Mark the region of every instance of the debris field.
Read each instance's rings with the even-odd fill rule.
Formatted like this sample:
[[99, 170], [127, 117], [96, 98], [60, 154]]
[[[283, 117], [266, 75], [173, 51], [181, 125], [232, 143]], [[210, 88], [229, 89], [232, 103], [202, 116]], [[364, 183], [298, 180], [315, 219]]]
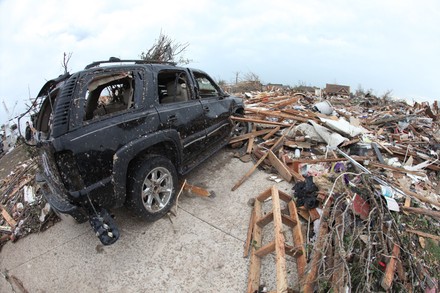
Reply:
[[[406, 103], [371, 96], [354, 98], [335, 96], [324, 99], [300, 93], [286, 92], [259, 92], [247, 94], [244, 98], [246, 106], [244, 116], [231, 119], [252, 125], [252, 132], [231, 139], [230, 146], [237, 148], [237, 157], [244, 161], [254, 160], [254, 166], [231, 186], [233, 191], [238, 190], [242, 184], [251, 184], [253, 173], [258, 167], [276, 175], [270, 175], [275, 184], [270, 189], [257, 191], [250, 212], [249, 228], [244, 247], [244, 257], [249, 257], [248, 292], [327, 292], [377, 292], [381, 291], [404, 292], [438, 292], [438, 281], [440, 276], [440, 186], [438, 182], [440, 167], [439, 155], [440, 144], [439, 109], [437, 104], [417, 103], [411, 106]], [[42, 196], [34, 175], [37, 171], [36, 159], [30, 159], [15, 167], [14, 171], [0, 181], [1, 200], [0, 211], [0, 247], [9, 240], [14, 241], [28, 234], [46, 229], [58, 220]], [[262, 270], [272, 269], [276, 277], [273, 284], [263, 284], [260, 277]], [[291, 193], [280, 192], [275, 185], [282, 180], [292, 183]], [[194, 190], [203, 195], [209, 192], [185, 182], [181, 188]], [[275, 256], [273, 266], [269, 268], [264, 260], [269, 254]], [[294, 267], [290, 268], [293, 259]]]
[[[292, 193], [286, 194], [277, 190], [276, 185], [256, 196], [251, 214], [244, 256], [251, 254], [247, 292], [377, 292], [383, 291], [404, 292], [437, 292], [440, 269], [440, 187], [438, 183], [440, 164], [438, 150], [440, 146], [439, 109], [437, 104], [417, 103], [411, 106], [404, 102], [371, 96], [355, 97], [332, 96], [322, 99], [300, 93], [258, 92], [246, 94], [246, 116], [232, 119], [253, 124], [252, 132], [232, 139], [230, 144], [239, 148], [244, 144], [239, 155], [244, 161], [253, 158], [256, 163], [231, 189], [236, 190], [248, 180], [252, 180], [252, 172], [259, 167], [276, 174], [274, 181], [285, 180], [292, 183]], [[272, 268], [277, 276], [273, 284], [261, 284], [260, 275], [264, 257], [270, 253], [276, 256]], [[297, 267], [291, 270], [287, 264], [293, 259]]]

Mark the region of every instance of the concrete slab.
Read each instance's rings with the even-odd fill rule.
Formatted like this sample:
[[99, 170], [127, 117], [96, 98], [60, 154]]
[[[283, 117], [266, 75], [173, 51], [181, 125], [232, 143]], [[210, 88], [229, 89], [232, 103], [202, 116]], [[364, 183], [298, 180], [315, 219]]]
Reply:
[[[89, 224], [73, 224], [69, 221], [62, 221], [44, 233], [31, 235], [16, 242], [5, 245], [0, 253], [0, 271], [17, 277], [29, 292], [143, 292], [147, 291], [160, 292], [242, 292], [246, 290], [249, 260], [242, 257], [251, 208], [247, 204], [248, 200], [276, 183], [267, 180], [268, 174], [257, 170], [235, 193], [230, 191], [235, 182], [252, 167], [252, 163], [244, 163], [232, 157], [232, 152], [226, 149], [221, 151], [210, 160], [200, 166], [186, 177], [190, 183], [204, 187], [216, 194], [215, 198], [204, 198], [185, 195], [180, 196], [177, 217], [163, 218], [153, 223], [146, 223], [137, 218], [131, 216], [127, 209], [114, 210], [121, 232], [120, 240], [113, 245], [104, 247], [94, 235]], [[1, 277], [0, 284], [0, 292], [13, 292], [11, 284]], [[279, 189], [290, 193], [291, 185], [284, 182], [276, 185]]]

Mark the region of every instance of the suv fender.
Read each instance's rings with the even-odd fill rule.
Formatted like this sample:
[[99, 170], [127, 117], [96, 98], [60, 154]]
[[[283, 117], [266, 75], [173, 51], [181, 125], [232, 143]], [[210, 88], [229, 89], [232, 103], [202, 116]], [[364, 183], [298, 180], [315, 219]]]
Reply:
[[179, 166], [181, 161], [181, 156], [182, 150], [179, 136], [176, 130], [171, 129], [157, 132], [143, 136], [125, 145], [116, 152], [113, 157], [113, 183], [115, 194], [115, 202], [117, 207], [121, 206], [125, 203], [126, 197], [126, 189], [127, 177], [130, 164], [133, 160], [139, 159], [144, 155], [154, 153], [166, 156], [167, 152], [164, 148], [154, 148], [163, 144], [169, 145], [175, 149], [175, 158], [169, 158], [175, 166], [176, 170], [179, 170]]

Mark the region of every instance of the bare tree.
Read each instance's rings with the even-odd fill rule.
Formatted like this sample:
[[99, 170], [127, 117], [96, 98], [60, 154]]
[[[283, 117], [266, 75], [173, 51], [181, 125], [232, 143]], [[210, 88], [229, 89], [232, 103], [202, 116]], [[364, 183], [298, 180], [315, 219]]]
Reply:
[[[184, 58], [180, 56], [188, 47], [190, 43], [179, 43], [169, 37], [161, 32], [158, 38], [151, 48], [146, 51], [141, 53], [140, 58], [143, 60], [152, 61], [169, 62], [173, 62], [183, 64], [189, 64], [192, 60]], [[176, 60], [177, 56], [180, 59]]]
[[68, 64], [70, 60], [73, 53], [71, 52], [68, 53], [64, 52], [63, 57], [62, 66], [64, 69], [64, 74], [67, 74], [68, 72]]
[[243, 75], [243, 78], [239, 78], [238, 74], [240, 73], [236, 71], [236, 83], [234, 86], [234, 92], [256, 91], [261, 91], [262, 89], [262, 83], [259, 76], [253, 72], [249, 72]]

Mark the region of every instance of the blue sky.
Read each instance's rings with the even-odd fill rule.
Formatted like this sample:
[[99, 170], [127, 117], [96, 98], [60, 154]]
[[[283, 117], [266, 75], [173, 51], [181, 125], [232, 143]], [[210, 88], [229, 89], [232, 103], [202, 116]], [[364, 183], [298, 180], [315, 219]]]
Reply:
[[[420, 101], [432, 101], [439, 98], [438, 82], [440, 63], [440, 2], [433, 0], [351, 1], [345, 0], [301, 1], [295, 0], [275, 1], [148, 1], [142, 0], [112, 1], [55, 1], [51, 0], [29, 1], [0, 0], [0, 99], [11, 111], [17, 101], [14, 114], [25, 111], [24, 103], [35, 96], [46, 80], [56, 77], [64, 71], [61, 65], [63, 52], [73, 52], [69, 67], [70, 72], [79, 70], [92, 61], [107, 59], [111, 56], [129, 59], [137, 58], [141, 52], [151, 46], [161, 31], [179, 43], [190, 43], [184, 56], [193, 60], [189, 66], [203, 69], [216, 79], [232, 81], [237, 71], [243, 74], [250, 72], [256, 73], [264, 83], [279, 83], [294, 85], [301, 83], [322, 87], [327, 83], [337, 83], [350, 85], [353, 91], [360, 86], [365, 89], [373, 89], [376, 95], [381, 95], [390, 89], [394, 97]], [[0, 124], [4, 123], [7, 117], [4, 108], [0, 104]]]

